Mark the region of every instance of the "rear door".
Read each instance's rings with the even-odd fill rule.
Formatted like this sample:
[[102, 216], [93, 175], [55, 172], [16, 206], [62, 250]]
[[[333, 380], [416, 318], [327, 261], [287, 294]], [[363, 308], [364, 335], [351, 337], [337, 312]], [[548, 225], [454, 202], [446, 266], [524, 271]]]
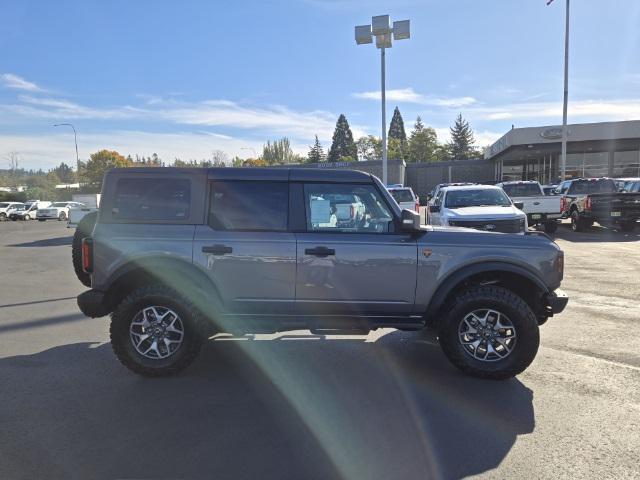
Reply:
[[[411, 234], [396, 232], [392, 208], [375, 184], [320, 183], [322, 182], [291, 184], [303, 207], [299, 214], [304, 217], [302, 228], [296, 233], [297, 247], [296, 310], [301, 315], [350, 315], [359, 316], [382, 315], [407, 315], [412, 313], [415, 297], [417, 261], [417, 241]], [[349, 223], [337, 222], [335, 218], [335, 203], [346, 195], [354, 195], [362, 213]]]
[[287, 181], [287, 173], [284, 169], [280, 177], [278, 173], [269, 181], [248, 181], [229, 178], [213, 179], [209, 185], [209, 206], [207, 224], [196, 226], [193, 252], [194, 262], [203, 268], [217, 288], [225, 309], [228, 313], [243, 314], [259, 313], [266, 314], [291, 313], [295, 299], [296, 253], [296, 236], [288, 231], [288, 217], [289, 185]]

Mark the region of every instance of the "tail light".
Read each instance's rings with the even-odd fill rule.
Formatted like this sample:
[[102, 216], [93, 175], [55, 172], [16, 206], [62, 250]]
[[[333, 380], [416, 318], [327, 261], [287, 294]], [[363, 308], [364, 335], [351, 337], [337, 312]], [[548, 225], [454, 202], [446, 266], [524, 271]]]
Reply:
[[419, 213], [420, 211], [420, 205], [419, 203], [415, 203], [415, 211]]
[[564, 212], [566, 209], [567, 211], [567, 202], [568, 204], [566, 197], [562, 196], [564, 197], [561, 197], [561, 212]]
[[93, 243], [92, 238], [88, 237], [83, 239], [82, 244], [82, 268], [85, 273], [92, 273], [93, 269]]
[[351, 205], [350, 208], [350, 218], [355, 218], [355, 209], [354, 205]]
[[591, 210], [592, 205], [591, 198], [590, 196], [587, 196], [585, 200], [584, 207], [585, 210]]

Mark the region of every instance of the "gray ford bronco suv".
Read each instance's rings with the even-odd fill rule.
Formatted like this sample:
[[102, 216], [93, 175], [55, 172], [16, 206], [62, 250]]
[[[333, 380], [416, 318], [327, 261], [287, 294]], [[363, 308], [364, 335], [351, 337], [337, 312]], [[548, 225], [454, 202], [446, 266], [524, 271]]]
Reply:
[[91, 289], [78, 296], [78, 305], [85, 315], [97, 318], [111, 313], [110, 333], [113, 350], [123, 364], [140, 375], [169, 375], [186, 368], [196, 357], [204, 340], [216, 333], [261, 333], [305, 329], [315, 332], [351, 333], [387, 327], [403, 330], [436, 329], [444, 353], [453, 364], [468, 374], [488, 378], [509, 378], [523, 371], [534, 360], [539, 344], [539, 325], [563, 310], [569, 300], [559, 288], [563, 275], [564, 252], [544, 234], [519, 235], [483, 232], [461, 228], [421, 227], [417, 212], [400, 209], [379, 179], [359, 171], [285, 168], [214, 168], [208, 169], [134, 168], [109, 170], [103, 183], [102, 200], [95, 224], [81, 243], [82, 270], [89, 275]]

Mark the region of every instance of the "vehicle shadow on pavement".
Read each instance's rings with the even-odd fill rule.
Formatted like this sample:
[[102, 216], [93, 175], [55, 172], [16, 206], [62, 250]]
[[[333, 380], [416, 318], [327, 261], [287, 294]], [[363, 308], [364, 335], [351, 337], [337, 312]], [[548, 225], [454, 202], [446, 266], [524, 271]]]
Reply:
[[157, 379], [139, 378], [117, 363], [109, 345], [71, 344], [28, 355], [0, 359], [0, 383], [3, 387], [0, 418], [4, 433], [0, 436], [0, 478], [111, 478], [322, 479], [335, 478], [380, 479], [459, 478], [496, 468], [512, 448], [518, 435], [532, 432], [535, 424], [531, 390], [516, 379], [503, 382], [477, 380], [464, 376], [451, 367], [435, 344], [417, 339], [415, 334], [393, 332], [372, 343], [357, 340], [293, 339], [278, 341], [209, 341], [195, 364], [178, 377]]
[[552, 237], [554, 239], [561, 239], [565, 241], [580, 243], [615, 242], [640, 242], [640, 224], [633, 232], [623, 232], [608, 228], [602, 227], [596, 225], [588, 228], [580, 232], [573, 232], [568, 225], [561, 225]]
[[73, 236], [65, 236], [59, 237], [50, 238], [15, 244], [7, 245], [9, 247], [51, 247], [71, 245], [72, 244]]

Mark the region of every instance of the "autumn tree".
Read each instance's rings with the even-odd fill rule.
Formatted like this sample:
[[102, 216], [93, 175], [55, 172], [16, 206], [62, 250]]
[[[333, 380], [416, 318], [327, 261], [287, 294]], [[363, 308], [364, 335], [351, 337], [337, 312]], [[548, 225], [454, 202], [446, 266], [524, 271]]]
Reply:
[[133, 166], [132, 162], [117, 152], [104, 149], [95, 153], [90, 155], [90, 159], [87, 161], [84, 169], [85, 181], [90, 184], [96, 186], [101, 184], [105, 173], [112, 168], [120, 168]]

